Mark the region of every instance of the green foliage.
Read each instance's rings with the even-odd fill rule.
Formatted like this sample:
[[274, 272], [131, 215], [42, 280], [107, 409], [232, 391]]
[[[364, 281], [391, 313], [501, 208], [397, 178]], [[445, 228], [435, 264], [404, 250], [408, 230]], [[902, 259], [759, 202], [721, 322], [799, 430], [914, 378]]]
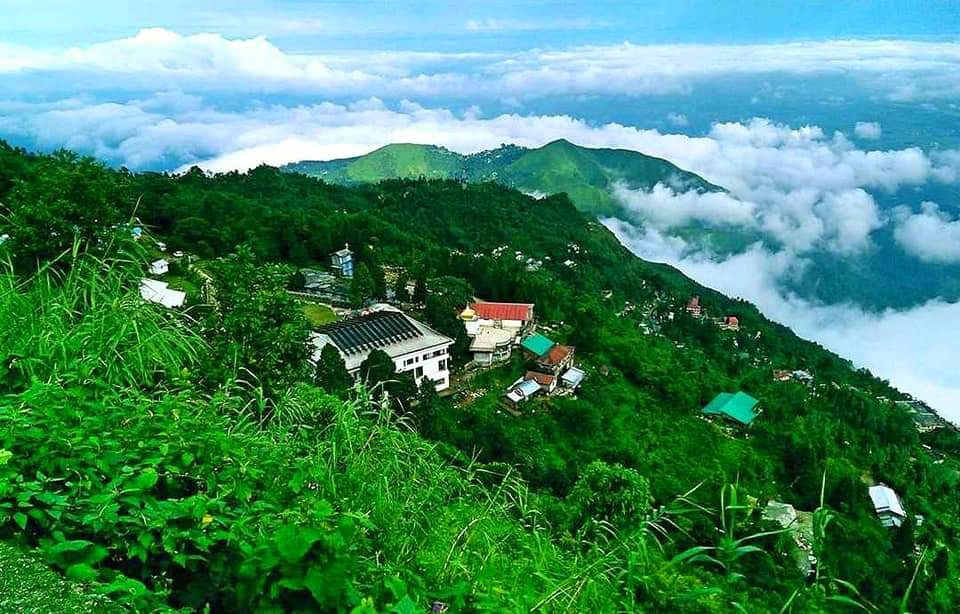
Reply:
[[354, 380], [346, 368], [345, 362], [335, 347], [331, 344], [327, 344], [323, 348], [319, 359], [317, 363], [314, 380], [317, 386], [334, 395], [342, 396], [352, 387]]
[[375, 286], [374, 279], [369, 269], [365, 263], [361, 262], [356, 265], [350, 287], [350, 296], [351, 306], [355, 308], [363, 307], [368, 301], [374, 297], [375, 291]]
[[651, 511], [651, 498], [649, 482], [636, 471], [617, 464], [610, 465], [601, 461], [594, 461], [585, 468], [568, 497], [568, 501], [577, 514], [577, 525], [582, 526], [590, 522], [606, 521], [618, 528], [628, 530], [636, 528]]

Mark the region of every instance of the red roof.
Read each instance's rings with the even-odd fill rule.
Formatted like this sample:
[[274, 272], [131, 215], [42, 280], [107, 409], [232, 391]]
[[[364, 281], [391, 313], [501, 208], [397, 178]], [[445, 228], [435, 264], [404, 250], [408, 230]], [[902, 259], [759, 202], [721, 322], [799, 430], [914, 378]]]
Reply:
[[562, 363], [569, 355], [573, 353], [574, 347], [556, 344], [550, 350], [546, 356], [541, 359], [544, 364], [555, 365]]
[[698, 296], [693, 296], [689, 301], [687, 306], [689, 307], [687, 308], [692, 308], [699, 307], [700, 305], [700, 297]]
[[739, 321], [737, 317], [735, 316], [728, 316], [724, 318], [727, 325], [734, 325], [738, 326], [739, 325]]
[[533, 318], [534, 304], [514, 303], [486, 302], [472, 303], [468, 306], [482, 319], [501, 320], [515, 320], [528, 321]]
[[556, 378], [554, 375], [541, 373], [533, 371], [529, 371], [525, 374], [524, 379], [532, 379], [542, 386], [551, 386], [554, 382]]

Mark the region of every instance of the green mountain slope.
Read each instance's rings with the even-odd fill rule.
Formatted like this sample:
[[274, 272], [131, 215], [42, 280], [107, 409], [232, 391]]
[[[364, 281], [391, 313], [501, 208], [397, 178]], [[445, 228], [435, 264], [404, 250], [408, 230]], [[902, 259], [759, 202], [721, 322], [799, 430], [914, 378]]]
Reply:
[[496, 149], [465, 156], [433, 145], [396, 144], [385, 146], [361, 157], [328, 161], [305, 161], [287, 165], [284, 170], [322, 178], [328, 182], [346, 185], [372, 183], [391, 178], [461, 178], [472, 181], [495, 181], [528, 193], [548, 195], [566, 192], [580, 210], [593, 215], [612, 214], [620, 209], [610, 193], [615, 183], [620, 182], [633, 189], [650, 188], [661, 182], [707, 191], [720, 189], [694, 174], [684, 170], [667, 161], [630, 150], [585, 148], [561, 139], [533, 150], [508, 144]]

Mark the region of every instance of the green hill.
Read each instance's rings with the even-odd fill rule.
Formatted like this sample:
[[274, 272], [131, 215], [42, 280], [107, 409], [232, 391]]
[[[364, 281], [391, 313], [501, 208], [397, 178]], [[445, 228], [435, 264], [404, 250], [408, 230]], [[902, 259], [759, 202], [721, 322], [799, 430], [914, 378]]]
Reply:
[[612, 188], [618, 181], [633, 189], [651, 188], [659, 182], [684, 185], [689, 188], [707, 191], [720, 189], [694, 174], [684, 170], [665, 160], [629, 150], [585, 148], [561, 139], [534, 150], [507, 144], [497, 149], [466, 155], [462, 155], [434, 145], [399, 144], [387, 145], [361, 157], [328, 161], [303, 161], [285, 166], [283, 170], [322, 178], [327, 182], [345, 185], [372, 183], [391, 178], [460, 178], [472, 181], [494, 181], [530, 194], [547, 195], [566, 192], [580, 211], [596, 215], [610, 214], [619, 211], [619, 205], [610, 194]]

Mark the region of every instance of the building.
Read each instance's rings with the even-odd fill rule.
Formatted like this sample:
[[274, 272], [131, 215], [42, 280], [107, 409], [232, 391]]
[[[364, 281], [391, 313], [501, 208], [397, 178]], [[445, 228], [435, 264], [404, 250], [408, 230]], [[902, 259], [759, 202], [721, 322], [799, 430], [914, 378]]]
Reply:
[[561, 377], [561, 383], [564, 387], [575, 391], [582, 383], [585, 377], [585, 372], [577, 367], [570, 367]]
[[759, 413], [755, 410], [760, 401], [741, 391], [736, 393], [720, 393], [701, 411], [705, 415], [718, 415], [745, 426], [750, 425]]
[[739, 320], [737, 316], [725, 316], [720, 323], [720, 328], [726, 330], [739, 331], [740, 327]]
[[537, 394], [541, 391], [541, 386], [537, 381], [530, 379], [518, 378], [508, 389], [505, 395], [505, 399], [511, 406], [517, 406], [525, 402]]
[[352, 278], [354, 271], [353, 253], [349, 248], [349, 244], [345, 244], [345, 247], [335, 252], [331, 256], [331, 264], [336, 274], [343, 277]]
[[185, 292], [168, 288], [168, 282], [143, 278], [141, 281], [139, 292], [142, 299], [146, 301], [156, 303], [168, 308], [176, 308], [180, 307], [184, 304], [186, 296]]
[[868, 491], [874, 507], [875, 511], [883, 526], [888, 527], [900, 527], [906, 518], [906, 513], [898, 494], [891, 488], [882, 483], [880, 483], [869, 487]]
[[538, 358], [536, 362], [538, 369], [543, 372], [558, 375], [573, 366], [575, 348], [572, 346], [568, 346], [560, 344], [554, 344], [546, 354]]
[[534, 333], [523, 338], [521, 344], [525, 355], [530, 359], [539, 359], [545, 356], [555, 344], [553, 341], [538, 333]]
[[554, 375], [532, 371], [528, 371], [523, 378], [526, 380], [534, 380], [540, 387], [541, 391], [547, 394], [553, 393], [557, 386], [557, 382], [558, 378]]
[[789, 370], [775, 369], [773, 371], [773, 380], [780, 382], [786, 382], [792, 380], [792, 374]]
[[702, 315], [703, 311], [699, 296], [693, 296], [688, 302], [686, 306], [686, 311], [691, 315], [695, 317], [699, 317]]
[[470, 349], [474, 356], [474, 363], [486, 366], [509, 359], [520, 336], [532, 328], [534, 316], [534, 305], [526, 303], [477, 302], [469, 304], [460, 314], [460, 318], [464, 323], [467, 335], [472, 338]]
[[152, 275], [162, 275], [168, 273], [169, 269], [169, 262], [164, 259], [160, 259], [150, 263], [149, 268], [149, 273]]
[[516, 342], [516, 335], [509, 330], [490, 327], [482, 327], [472, 336], [470, 350], [473, 354], [473, 361], [477, 364], [483, 366], [489, 366], [499, 362], [509, 360]]
[[449, 374], [450, 364], [449, 349], [453, 340], [435, 331], [426, 325], [389, 306], [383, 306], [364, 315], [321, 327], [311, 336], [314, 349], [312, 360], [316, 362], [326, 344], [333, 344], [345, 361], [347, 370], [353, 375], [357, 374], [361, 364], [374, 349], [382, 350], [393, 360], [398, 373], [412, 373], [418, 386], [425, 378], [433, 382], [437, 391], [445, 390], [450, 385]]
[[518, 335], [528, 332], [534, 321], [534, 304], [522, 303], [478, 302], [469, 304], [465, 312], [473, 312], [474, 318], [468, 322], [467, 331], [469, 335], [471, 326], [479, 328], [484, 326], [500, 328], [513, 331]]

